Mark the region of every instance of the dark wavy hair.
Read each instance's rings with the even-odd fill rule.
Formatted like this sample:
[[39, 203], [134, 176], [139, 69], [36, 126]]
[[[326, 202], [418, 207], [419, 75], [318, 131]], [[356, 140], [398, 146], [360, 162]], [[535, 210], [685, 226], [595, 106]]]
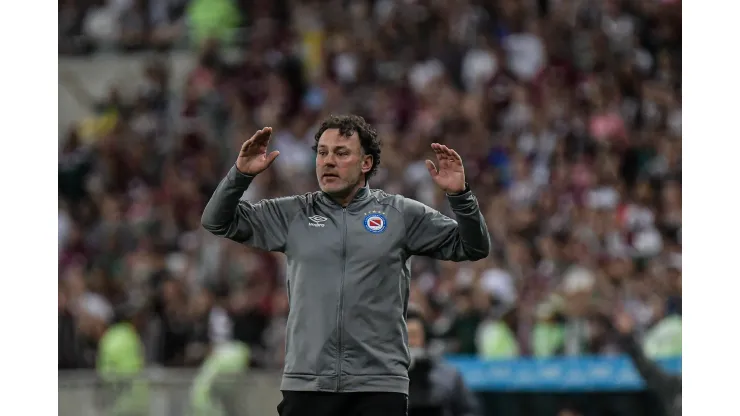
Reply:
[[371, 169], [366, 173], [366, 179], [368, 179], [376, 173], [380, 163], [381, 153], [381, 142], [377, 135], [377, 132], [366, 121], [363, 117], [355, 115], [329, 115], [322, 123], [319, 129], [315, 135], [315, 143], [312, 149], [316, 153], [320, 136], [327, 130], [332, 129], [338, 129], [341, 135], [345, 137], [351, 137], [354, 132], [358, 134], [361, 146], [365, 154], [372, 156], [373, 161]]

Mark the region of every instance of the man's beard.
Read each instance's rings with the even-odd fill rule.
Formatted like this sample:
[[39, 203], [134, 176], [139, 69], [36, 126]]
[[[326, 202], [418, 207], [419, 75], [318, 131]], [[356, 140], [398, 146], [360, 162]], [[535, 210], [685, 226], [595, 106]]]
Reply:
[[346, 181], [342, 187], [337, 189], [327, 190], [323, 191], [329, 195], [333, 197], [338, 199], [342, 199], [350, 195], [357, 187], [360, 178], [354, 178], [356, 179]]

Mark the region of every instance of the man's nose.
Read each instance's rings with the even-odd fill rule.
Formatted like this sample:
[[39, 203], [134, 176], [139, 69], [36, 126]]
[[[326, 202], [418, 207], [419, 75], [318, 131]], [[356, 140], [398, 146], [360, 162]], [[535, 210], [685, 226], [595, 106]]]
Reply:
[[335, 159], [333, 155], [328, 155], [330, 156], [326, 156], [323, 160], [323, 165], [327, 167], [334, 167], [336, 166]]

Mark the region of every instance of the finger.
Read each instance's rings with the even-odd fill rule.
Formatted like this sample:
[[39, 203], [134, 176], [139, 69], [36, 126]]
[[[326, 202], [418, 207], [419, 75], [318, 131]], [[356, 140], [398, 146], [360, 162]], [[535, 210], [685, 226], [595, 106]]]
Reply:
[[434, 143], [433, 145], [432, 143], [432, 148], [435, 153], [436, 158], [441, 162], [445, 160], [445, 154], [443, 148], [442, 150], [442, 145], [440, 145], [436, 143]]
[[462, 159], [461, 157], [454, 149], [448, 148], [449, 154], [452, 159], [457, 163], [462, 163]]
[[272, 131], [272, 127], [266, 127], [255, 132], [253, 136], [245, 142], [243, 144], [240, 150], [240, 154], [244, 154], [249, 153], [249, 149], [254, 146], [261, 151], [265, 150], [269, 141]]
[[272, 152], [267, 155], [266, 154], [266, 158], [267, 164], [268, 166], [273, 163], [275, 159], [279, 156], [280, 152], [278, 151], [272, 151]]
[[437, 143], [435, 143], [432, 148], [433, 148], [434, 152], [439, 155], [443, 155], [446, 153], [445, 150], [445, 146]]
[[444, 145], [442, 145], [442, 149], [445, 155], [448, 159], [461, 160], [461, 159], [457, 153], [457, 152], [450, 148]]
[[242, 147], [243, 152], [247, 153], [251, 150], [254, 151], [254, 149], [259, 148], [263, 145], [264, 140], [262, 136], [262, 130], [258, 130], [251, 138], [246, 141]]
[[262, 132], [262, 129], [260, 129], [255, 132], [251, 137], [242, 144], [240, 151], [240, 153], [244, 153], [248, 152], [249, 148], [257, 141], [260, 136]]
[[433, 178], [439, 175], [439, 173], [436, 167], [432, 161], [430, 160], [426, 160], [425, 163], [428, 170], [430, 174]]
[[453, 166], [461, 166], [462, 164], [461, 158], [459, 156], [455, 151], [451, 149], [446, 146], [442, 145], [441, 154], [443, 158], [439, 160], [442, 168], [449, 168]]
[[440, 148], [439, 152], [437, 153], [436, 153], [438, 161], [438, 165], [439, 171], [441, 171], [449, 169], [452, 163], [454, 163], [454, 162], [450, 156], [445, 152], [443, 148]]
[[271, 138], [272, 128], [270, 127], [265, 127], [257, 132], [255, 136], [255, 142], [259, 144], [260, 145], [265, 145], [269, 142], [270, 136]]
[[254, 137], [256, 136], [252, 136], [251, 138], [245, 141], [242, 145], [240, 149], [240, 154], [246, 153], [248, 150], [248, 149], [254, 141]]

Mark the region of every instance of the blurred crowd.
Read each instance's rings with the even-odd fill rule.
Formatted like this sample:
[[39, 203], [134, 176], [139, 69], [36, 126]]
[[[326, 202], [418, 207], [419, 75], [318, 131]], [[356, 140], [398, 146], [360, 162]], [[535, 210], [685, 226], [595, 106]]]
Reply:
[[[91, 53], [107, 48], [122, 54], [139, 50], [157, 50], [142, 72], [129, 74], [136, 94], [125, 93], [112, 86], [108, 95], [88, 98], [91, 117], [59, 133], [59, 369], [94, 367], [96, 343], [109, 324], [134, 308], [140, 321], [148, 361], [163, 366], [197, 366], [213, 346], [234, 339], [249, 344], [254, 367], [282, 368], [284, 327], [288, 310], [283, 257], [213, 237], [200, 227], [200, 215], [213, 190], [236, 158], [240, 145], [262, 126], [274, 127], [272, 145], [282, 152], [275, 165], [256, 179], [243, 198], [250, 201], [316, 190], [312, 142], [318, 123], [329, 114], [359, 113], [375, 126], [384, 143], [381, 168], [370, 186], [415, 198], [450, 215], [443, 193], [433, 185], [424, 166], [432, 141], [450, 145], [463, 157], [468, 181], [481, 203], [494, 244], [490, 258], [476, 263], [449, 263], [414, 257], [411, 300], [425, 313], [431, 345], [440, 353], [474, 354], [489, 358], [620, 353], [604, 319], [624, 311], [633, 317], [647, 352], [655, 357], [681, 354], [681, 3], [668, 0], [259, 0], [60, 0], [60, 55]], [[188, 47], [199, 57], [184, 85], [172, 85], [167, 48]], [[72, 84], [84, 96], [84, 79]]]

